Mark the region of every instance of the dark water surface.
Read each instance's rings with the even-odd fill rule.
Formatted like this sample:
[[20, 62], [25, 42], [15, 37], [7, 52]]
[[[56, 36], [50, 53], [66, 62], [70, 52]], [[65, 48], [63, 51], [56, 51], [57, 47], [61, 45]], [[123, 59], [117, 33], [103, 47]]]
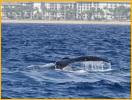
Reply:
[[[2, 97], [5, 98], [129, 98], [130, 94], [130, 26], [110, 25], [65, 25], [63, 24], [59, 25], [53, 24], [55, 25], [43, 24], [2, 24]], [[88, 55], [98, 56], [103, 58], [107, 58], [111, 61], [112, 71], [104, 71], [100, 72], [96, 71], [95, 72], [81, 71], [70, 72], [58, 70], [44, 70], [43, 67], [45, 64], [49, 64], [55, 61], [59, 60], [64, 57], [72, 57], [85, 56]]]

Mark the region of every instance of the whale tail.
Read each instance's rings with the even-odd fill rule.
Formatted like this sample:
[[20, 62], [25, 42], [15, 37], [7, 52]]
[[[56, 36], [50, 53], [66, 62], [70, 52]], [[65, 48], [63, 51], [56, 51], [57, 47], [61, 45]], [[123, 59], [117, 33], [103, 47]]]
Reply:
[[89, 61], [100, 61], [109, 62], [109, 60], [98, 57], [92, 56], [82, 56], [84, 57], [71, 58], [67, 58], [69, 57], [62, 58], [62, 60], [55, 62], [56, 67], [55, 65], [55, 67], [58, 69], [62, 69], [68, 65], [72, 63], [78, 62]]

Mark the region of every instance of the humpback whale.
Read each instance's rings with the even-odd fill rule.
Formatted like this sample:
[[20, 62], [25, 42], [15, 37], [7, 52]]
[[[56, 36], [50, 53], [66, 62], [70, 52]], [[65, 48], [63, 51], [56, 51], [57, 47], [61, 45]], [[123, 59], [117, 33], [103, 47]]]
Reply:
[[98, 57], [94, 56], [85, 56], [81, 57], [71, 58], [66, 57], [61, 59], [60, 61], [56, 61], [55, 64], [55, 66], [52, 66], [51, 69], [62, 69], [68, 65], [72, 63], [78, 62], [89, 61], [100, 61], [109, 62], [109, 60]]

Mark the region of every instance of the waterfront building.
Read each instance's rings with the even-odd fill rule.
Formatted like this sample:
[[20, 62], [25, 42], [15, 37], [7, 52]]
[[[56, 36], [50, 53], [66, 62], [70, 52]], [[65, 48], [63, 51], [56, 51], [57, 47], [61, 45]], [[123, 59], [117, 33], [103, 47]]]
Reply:
[[99, 7], [99, 3], [97, 2], [78, 2], [77, 5], [77, 16], [76, 16], [78, 20], [95, 20], [98, 14], [97, 15], [97, 10]]
[[92, 21], [90, 20], [104, 21], [108, 21], [115, 20], [119, 21], [124, 20], [130, 20], [130, 3], [126, 2], [119, 2], [121, 3], [115, 2], [42, 2], [38, 3], [3, 3], [2, 8], [3, 14], [2, 18], [7, 19], [30, 19], [48, 20], [81, 20], [88, 21], [86, 20]]
[[58, 3], [43, 3], [45, 2], [41, 3], [42, 15], [43, 17], [41, 18], [48, 20], [75, 20], [76, 16], [76, 3], [60, 3], [62, 2]]
[[33, 10], [33, 3], [3, 3], [2, 6], [2, 16], [3, 14], [2, 18], [5, 19], [32, 19], [33, 14], [32, 16]]

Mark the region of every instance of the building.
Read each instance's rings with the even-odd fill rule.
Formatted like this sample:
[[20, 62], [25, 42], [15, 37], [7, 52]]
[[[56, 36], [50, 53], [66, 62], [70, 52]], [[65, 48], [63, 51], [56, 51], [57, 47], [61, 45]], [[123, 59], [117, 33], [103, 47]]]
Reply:
[[41, 3], [42, 15], [42, 19], [51, 20], [72, 20], [76, 19], [76, 3], [43, 3], [45, 2]]
[[2, 13], [3, 11], [2, 16], [3, 14], [2, 18], [5, 19], [32, 19], [33, 14], [32, 16], [33, 13], [33, 3], [3, 3], [2, 6]]
[[37, 20], [35, 19], [42, 20], [81, 20], [88, 21], [86, 20], [92, 21], [90, 20], [105, 21], [117, 20], [119, 21], [126, 20], [130, 20], [130, 3], [126, 2], [88, 2], [48, 2], [34, 3], [30, 2], [32, 3], [3, 3], [2, 8], [3, 14], [2, 18], [7, 19], [28, 19]]

